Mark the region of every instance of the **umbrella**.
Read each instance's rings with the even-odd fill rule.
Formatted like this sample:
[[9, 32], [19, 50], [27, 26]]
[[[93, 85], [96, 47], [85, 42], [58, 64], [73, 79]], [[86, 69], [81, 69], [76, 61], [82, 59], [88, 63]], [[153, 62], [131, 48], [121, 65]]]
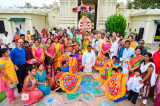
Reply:
[[58, 62], [58, 67], [62, 67], [62, 62], [65, 61], [66, 61], [67, 65], [69, 65], [69, 58], [70, 58], [67, 54], [63, 53], [60, 58]]
[[60, 85], [61, 89], [68, 93], [68, 94], [72, 94], [73, 93], [77, 90], [79, 85], [81, 81], [81, 76], [79, 75], [68, 72], [67, 73], [63, 73], [61, 77], [60, 78]]
[[92, 7], [91, 6], [83, 5], [83, 2], [81, 0], [81, 5], [76, 7], [72, 9], [73, 12], [77, 12], [82, 11], [82, 12], [91, 11], [92, 9]]

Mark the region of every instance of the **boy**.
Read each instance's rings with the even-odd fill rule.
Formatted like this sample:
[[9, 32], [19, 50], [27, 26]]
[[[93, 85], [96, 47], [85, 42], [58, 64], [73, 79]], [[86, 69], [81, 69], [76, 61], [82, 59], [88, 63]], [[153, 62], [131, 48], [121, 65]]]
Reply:
[[116, 72], [117, 74], [117, 69], [116, 68], [112, 68], [112, 77]]
[[122, 67], [118, 67], [117, 70], [118, 73], [122, 73]]
[[[56, 72], [57, 72], [56, 77], [55, 79], [56, 83], [55, 87], [58, 88], [60, 85], [60, 79], [59, 79], [63, 73], [60, 67], [57, 67]], [[62, 92], [62, 89], [61, 88], [56, 91], [58, 92]]]
[[66, 61], [62, 61], [62, 67], [63, 65], [62, 72], [69, 72], [69, 65], [67, 65]]
[[105, 60], [107, 63], [110, 59], [109, 58], [109, 54], [107, 53], [105, 53], [104, 61]]
[[[127, 98], [129, 101], [132, 99], [132, 103], [135, 104], [136, 104], [136, 101], [138, 97], [140, 89], [140, 88], [144, 87], [142, 86], [144, 85], [139, 82], [143, 79], [139, 76], [141, 75], [141, 71], [138, 69], [136, 69], [134, 73], [134, 77], [131, 77], [127, 83], [127, 89], [129, 92], [129, 94]], [[133, 96], [133, 100], [132, 98]]]
[[113, 63], [113, 68], [115, 68], [119, 67], [119, 65], [117, 61], [119, 59], [115, 56], [112, 57]]

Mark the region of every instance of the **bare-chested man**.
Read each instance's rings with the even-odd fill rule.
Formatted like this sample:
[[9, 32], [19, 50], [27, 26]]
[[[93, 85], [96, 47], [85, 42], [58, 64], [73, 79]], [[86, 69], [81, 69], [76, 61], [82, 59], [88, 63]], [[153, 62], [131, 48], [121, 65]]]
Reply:
[[72, 52], [72, 40], [70, 39], [70, 35], [69, 37], [68, 35], [67, 40], [65, 40], [65, 53], [70, 56], [70, 55]]
[[79, 38], [76, 37], [76, 33], [73, 34], [72, 43], [74, 49], [75, 47], [76, 51], [78, 51], [78, 46]]
[[89, 45], [93, 44], [92, 43], [92, 39], [88, 31], [86, 31], [86, 35], [84, 37], [84, 41], [82, 42], [89, 42]]

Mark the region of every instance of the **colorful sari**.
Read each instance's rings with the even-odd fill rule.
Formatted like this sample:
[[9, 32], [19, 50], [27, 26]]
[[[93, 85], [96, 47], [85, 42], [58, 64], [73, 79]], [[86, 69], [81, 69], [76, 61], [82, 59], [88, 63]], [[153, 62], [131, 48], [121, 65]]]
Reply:
[[106, 51], [113, 45], [110, 43], [106, 44], [102, 43], [102, 47], [104, 53]]
[[33, 91], [29, 91], [22, 89], [22, 94], [29, 94], [29, 100], [24, 101], [23, 106], [26, 106], [31, 105], [37, 102], [37, 100], [43, 96], [43, 93], [38, 89], [39, 90], [34, 90], [36, 87], [35, 85], [36, 83], [35, 77], [34, 80], [30, 80], [32, 79], [28, 76], [25, 78], [29, 78], [29, 83], [28, 88], [29, 86], [32, 90], [33, 89]]
[[[35, 56], [40, 60], [42, 61], [41, 63], [44, 65], [45, 68], [44, 60], [43, 62], [42, 60], [46, 59], [45, 58], [43, 49], [44, 48], [40, 46], [37, 48], [33, 47], [32, 50], [34, 53], [35, 51]], [[36, 63], [35, 64], [36, 69], [39, 62], [38, 62]]]
[[89, 42], [84, 42], [84, 44], [82, 50], [82, 55], [86, 50], [87, 52], [87, 47], [89, 44]]
[[69, 72], [71, 73], [75, 73], [73, 74], [77, 73], [78, 69], [78, 65], [76, 57], [69, 57]]
[[83, 70], [82, 61], [82, 55], [78, 57], [78, 71], [82, 71]]
[[42, 40], [42, 44], [45, 45], [47, 41], [47, 38], [43, 38]]
[[[131, 68], [134, 68], [141, 64], [143, 62], [144, 58], [143, 56], [134, 57], [134, 55], [131, 55], [129, 62], [129, 63], [131, 66]], [[129, 78], [134, 76], [134, 73], [129, 72], [129, 76], [130, 74]]]
[[153, 56], [153, 60], [156, 67], [156, 74], [159, 74], [160, 72], [160, 51], [158, 51], [154, 53]]
[[104, 59], [104, 55], [102, 53], [98, 56], [96, 56], [96, 59], [94, 67], [96, 70], [101, 70], [99, 69], [103, 68], [104, 65], [106, 61]]
[[6, 94], [9, 101], [12, 101], [14, 97], [14, 87], [19, 83], [17, 77], [16, 71], [14, 69], [14, 65], [10, 58], [11, 57], [3, 57], [1, 58], [0, 59], [0, 67], [1, 67], [5, 65], [5, 71], [6, 73], [10, 78], [13, 82], [13, 84], [10, 84], [8, 80], [1, 74], [3, 73], [0, 73], [0, 93], [4, 92], [6, 88]]

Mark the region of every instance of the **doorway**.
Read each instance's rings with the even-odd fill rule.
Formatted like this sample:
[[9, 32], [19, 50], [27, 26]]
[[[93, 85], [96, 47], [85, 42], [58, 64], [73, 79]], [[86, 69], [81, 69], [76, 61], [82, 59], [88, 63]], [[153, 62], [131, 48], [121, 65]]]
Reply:
[[20, 32], [25, 33], [24, 26], [24, 21], [15, 21], [16, 25], [16, 28], [17, 26], [20, 30]]
[[160, 24], [158, 24], [157, 27], [155, 36], [154, 41], [160, 41]]

